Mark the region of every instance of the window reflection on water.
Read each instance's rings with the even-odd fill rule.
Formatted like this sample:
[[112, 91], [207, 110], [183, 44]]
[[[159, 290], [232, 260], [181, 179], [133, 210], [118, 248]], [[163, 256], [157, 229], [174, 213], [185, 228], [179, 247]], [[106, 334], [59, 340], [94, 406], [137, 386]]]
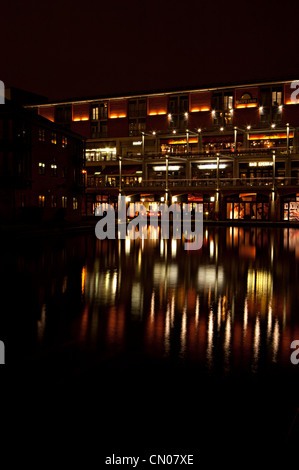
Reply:
[[23, 298], [23, 304], [29, 304], [36, 313], [36, 339], [39, 349], [46, 349], [53, 343], [64, 343], [71, 340], [83, 351], [92, 351], [96, 358], [115, 357], [121, 362], [133, 357], [150, 358], [192, 364], [212, 372], [227, 372], [237, 370], [255, 373], [267, 367], [290, 367], [290, 343], [299, 337], [298, 296], [299, 231], [295, 229], [281, 229], [226, 227], [204, 227], [203, 248], [197, 251], [185, 251], [183, 240], [144, 239], [98, 240], [91, 234], [64, 240], [59, 247], [40, 245], [35, 255], [19, 249], [16, 261], [19, 278], [29, 276], [33, 294]]

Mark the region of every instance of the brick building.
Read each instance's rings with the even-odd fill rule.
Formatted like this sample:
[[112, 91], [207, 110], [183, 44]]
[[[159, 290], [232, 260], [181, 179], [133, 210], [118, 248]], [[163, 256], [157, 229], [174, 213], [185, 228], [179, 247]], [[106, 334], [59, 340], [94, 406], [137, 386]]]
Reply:
[[85, 209], [84, 200], [84, 154], [84, 139], [74, 132], [55, 124], [31, 111], [24, 108], [13, 102], [6, 100], [5, 104], [0, 106], [0, 213], [1, 221], [12, 221], [21, 220], [25, 222], [37, 222], [42, 220], [57, 219], [75, 220], [80, 218]]
[[115, 204], [118, 193], [126, 194], [130, 203], [147, 203], [173, 199], [180, 203], [202, 202], [207, 218], [234, 219], [244, 218], [252, 220], [269, 218], [291, 220], [295, 217], [295, 206], [299, 208], [299, 107], [296, 89], [294, 80], [277, 81], [228, 85], [175, 91], [163, 91], [123, 96], [105, 96], [86, 99], [77, 99], [30, 106], [40, 115], [71, 130], [80, 134], [86, 138], [87, 202], [87, 212], [93, 214], [99, 202], [108, 201]]

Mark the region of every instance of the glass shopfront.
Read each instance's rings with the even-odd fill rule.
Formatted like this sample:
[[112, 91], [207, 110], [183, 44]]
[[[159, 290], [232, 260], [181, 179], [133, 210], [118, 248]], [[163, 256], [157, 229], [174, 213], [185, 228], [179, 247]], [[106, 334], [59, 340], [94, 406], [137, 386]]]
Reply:
[[264, 196], [260, 196], [256, 194], [241, 194], [238, 196], [232, 197], [228, 197], [226, 201], [226, 220], [268, 220], [269, 218], [270, 204], [268, 198]]
[[290, 221], [299, 221], [299, 192], [298, 194], [287, 197], [284, 198], [283, 203], [283, 212], [282, 210], [283, 216], [283, 220]]

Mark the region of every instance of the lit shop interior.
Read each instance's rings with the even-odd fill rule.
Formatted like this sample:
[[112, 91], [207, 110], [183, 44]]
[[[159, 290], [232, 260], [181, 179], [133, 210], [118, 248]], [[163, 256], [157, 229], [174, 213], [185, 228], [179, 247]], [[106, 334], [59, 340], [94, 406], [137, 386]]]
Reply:
[[270, 209], [269, 196], [255, 193], [242, 193], [226, 197], [226, 219], [231, 220], [269, 220], [269, 215]]

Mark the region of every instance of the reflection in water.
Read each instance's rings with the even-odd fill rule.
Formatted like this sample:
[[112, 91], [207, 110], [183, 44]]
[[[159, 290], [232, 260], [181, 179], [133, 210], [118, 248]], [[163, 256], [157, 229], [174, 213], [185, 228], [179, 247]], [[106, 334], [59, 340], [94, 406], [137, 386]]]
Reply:
[[296, 307], [299, 303], [298, 280], [298, 249], [299, 231], [294, 229], [278, 229], [230, 227], [226, 228], [205, 228], [202, 249], [197, 251], [186, 251], [182, 240], [150, 239], [157, 234], [154, 227], [147, 235], [147, 239], [98, 240], [92, 235], [79, 236], [62, 242], [60, 246], [34, 246], [28, 254], [21, 246], [16, 256], [16, 269], [20, 281], [24, 283], [22, 302], [26, 311], [34, 311], [36, 326], [35, 337], [39, 348], [46, 348], [53, 343], [76, 342], [87, 350], [97, 351], [98, 358], [112, 356], [121, 358], [123, 353], [134, 351], [134, 355], [195, 364], [212, 372], [230, 372], [236, 370], [257, 373], [266, 367], [290, 367], [290, 341], [299, 338], [299, 320]]

